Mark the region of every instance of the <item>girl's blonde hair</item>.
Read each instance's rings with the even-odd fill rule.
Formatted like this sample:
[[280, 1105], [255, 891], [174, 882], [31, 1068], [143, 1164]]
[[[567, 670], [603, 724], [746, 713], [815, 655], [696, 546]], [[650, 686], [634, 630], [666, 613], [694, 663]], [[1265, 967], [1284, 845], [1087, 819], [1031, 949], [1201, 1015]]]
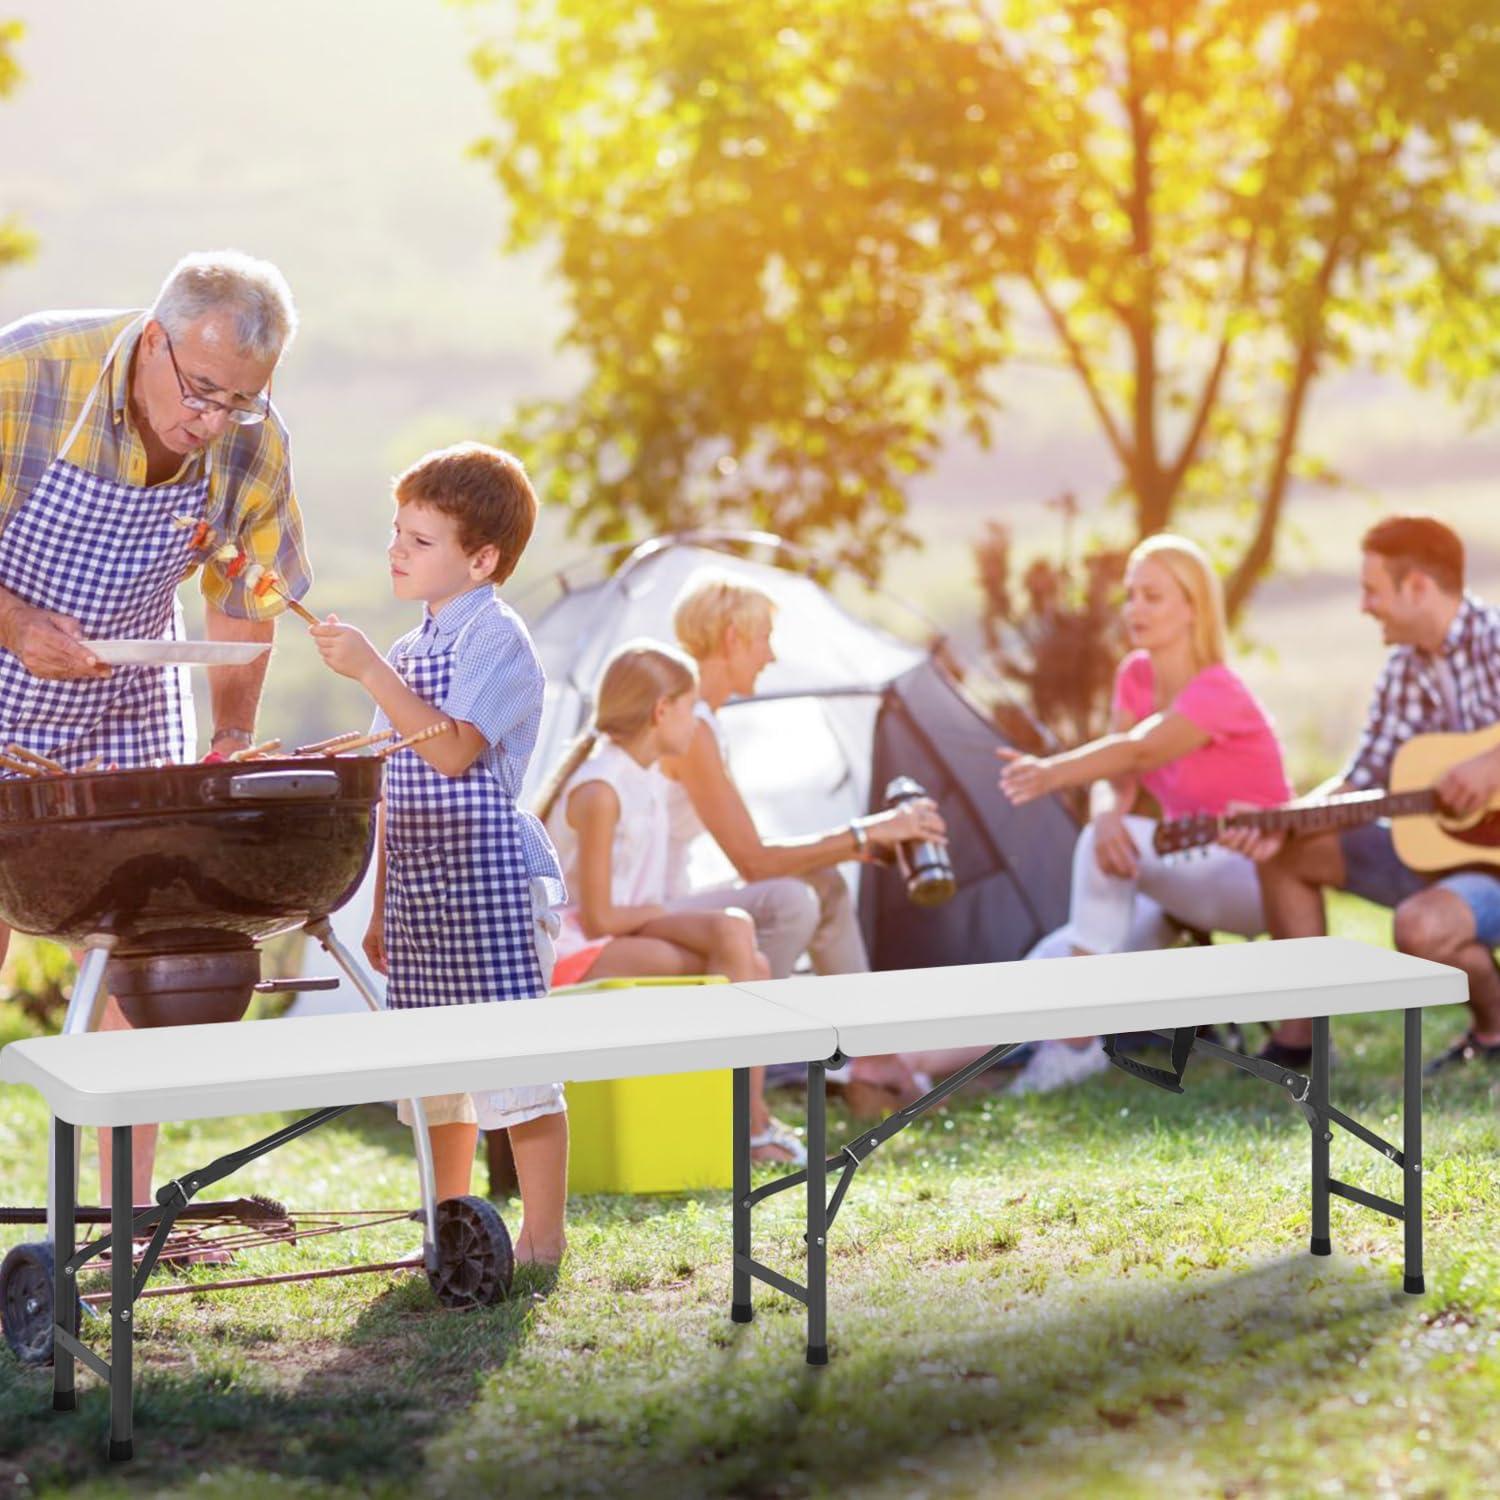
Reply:
[[697, 674], [694, 662], [677, 648], [643, 639], [626, 643], [616, 650], [605, 666], [595, 693], [595, 708], [588, 725], [569, 748], [541, 794], [536, 811], [541, 821], [547, 821], [569, 780], [587, 758], [601, 733], [617, 740], [628, 739], [650, 725], [658, 703], [697, 689]]
[[1192, 640], [1194, 655], [1200, 669], [1223, 663], [1227, 654], [1227, 625], [1221, 581], [1206, 553], [1197, 544], [1182, 536], [1170, 533], [1159, 533], [1142, 540], [1128, 556], [1127, 569], [1147, 559], [1161, 563], [1183, 590], [1193, 611]]
[[731, 625], [745, 633], [759, 626], [769, 626], [773, 620], [776, 606], [774, 601], [760, 589], [737, 581], [728, 573], [700, 572], [689, 579], [675, 602], [673, 617], [674, 630], [681, 645], [696, 661], [701, 662], [722, 650], [726, 632]]

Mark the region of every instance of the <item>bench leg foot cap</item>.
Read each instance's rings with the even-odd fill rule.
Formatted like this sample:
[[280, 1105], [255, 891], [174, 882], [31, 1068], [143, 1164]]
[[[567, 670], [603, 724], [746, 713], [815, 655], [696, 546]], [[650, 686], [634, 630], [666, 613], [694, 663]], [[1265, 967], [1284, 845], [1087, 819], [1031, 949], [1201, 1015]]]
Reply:
[[1332, 1252], [1331, 1242], [1330, 1238], [1312, 1237], [1310, 1243], [1310, 1253], [1315, 1256], [1329, 1256]]
[[750, 1303], [733, 1303], [731, 1307], [731, 1320], [738, 1324], [749, 1324], [753, 1319], [753, 1309]]
[[73, 1389], [66, 1391], [53, 1391], [53, 1410], [59, 1412], [71, 1412], [76, 1410], [77, 1402], [76, 1393]]
[[808, 1345], [806, 1361], [809, 1366], [826, 1366], [828, 1362], [828, 1350], [826, 1344], [819, 1346]]
[[1414, 1295], [1421, 1295], [1425, 1293], [1425, 1284], [1423, 1275], [1405, 1275], [1403, 1286], [1403, 1292]]
[[133, 1459], [133, 1439], [119, 1440], [111, 1439], [109, 1446], [109, 1458], [111, 1462], [128, 1461]]

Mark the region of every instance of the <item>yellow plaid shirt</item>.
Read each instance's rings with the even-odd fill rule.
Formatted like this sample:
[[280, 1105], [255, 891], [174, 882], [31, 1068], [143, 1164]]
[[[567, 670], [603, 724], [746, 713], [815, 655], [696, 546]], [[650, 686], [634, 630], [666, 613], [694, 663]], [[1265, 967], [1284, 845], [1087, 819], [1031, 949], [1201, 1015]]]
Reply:
[[[64, 312], [39, 313], [0, 328], [0, 532], [27, 498], [60, 449], [98, 377], [102, 361], [119, 332], [141, 316], [138, 312]], [[287, 431], [274, 409], [266, 421], [247, 427], [230, 426], [212, 446], [211, 493], [206, 509], [222, 512], [221, 530], [241, 544], [251, 559], [276, 572], [292, 596], [301, 599], [311, 584], [300, 511], [294, 493]], [[146, 483], [147, 453], [127, 406], [128, 375], [139, 332], [122, 343], [66, 460], [81, 469], [139, 487]], [[228, 579], [220, 564], [211, 562], [200, 571], [203, 597], [226, 614], [245, 619], [266, 619], [281, 613], [287, 605], [274, 591], [256, 599], [240, 579]], [[182, 483], [202, 471], [204, 452], [189, 454], [170, 482]]]

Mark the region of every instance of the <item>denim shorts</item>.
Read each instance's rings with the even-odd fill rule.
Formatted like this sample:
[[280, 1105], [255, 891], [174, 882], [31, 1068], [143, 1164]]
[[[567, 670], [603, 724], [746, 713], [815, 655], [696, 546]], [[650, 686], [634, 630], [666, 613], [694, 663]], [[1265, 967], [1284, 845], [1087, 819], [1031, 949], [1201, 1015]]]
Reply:
[[1395, 851], [1389, 821], [1383, 820], [1339, 832], [1339, 839], [1346, 870], [1345, 890], [1392, 910], [1412, 895], [1433, 887], [1451, 890], [1465, 903], [1474, 918], [1477, 940], [1488, 947], [1500, 946], [1500, 873], [1474, 868], [1462, 869], [1437, 877], [1410, 870], [1400, 860]]

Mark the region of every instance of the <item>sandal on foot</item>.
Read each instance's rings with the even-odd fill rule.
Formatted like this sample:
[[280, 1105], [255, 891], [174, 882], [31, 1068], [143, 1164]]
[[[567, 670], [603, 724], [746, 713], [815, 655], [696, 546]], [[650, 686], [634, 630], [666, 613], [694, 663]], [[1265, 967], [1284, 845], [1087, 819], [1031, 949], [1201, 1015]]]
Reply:
[[807, 1161], [806, 1149], [800, 1139], [782, 1122], [772, 1119], [764, 1130], [751, 1135], [749, 1143], [752, 1152], [758, 1148], [775, 1147], [788, 1153], [788, 1159], [784, 1164], [796, 1167], [805, 1166]]

